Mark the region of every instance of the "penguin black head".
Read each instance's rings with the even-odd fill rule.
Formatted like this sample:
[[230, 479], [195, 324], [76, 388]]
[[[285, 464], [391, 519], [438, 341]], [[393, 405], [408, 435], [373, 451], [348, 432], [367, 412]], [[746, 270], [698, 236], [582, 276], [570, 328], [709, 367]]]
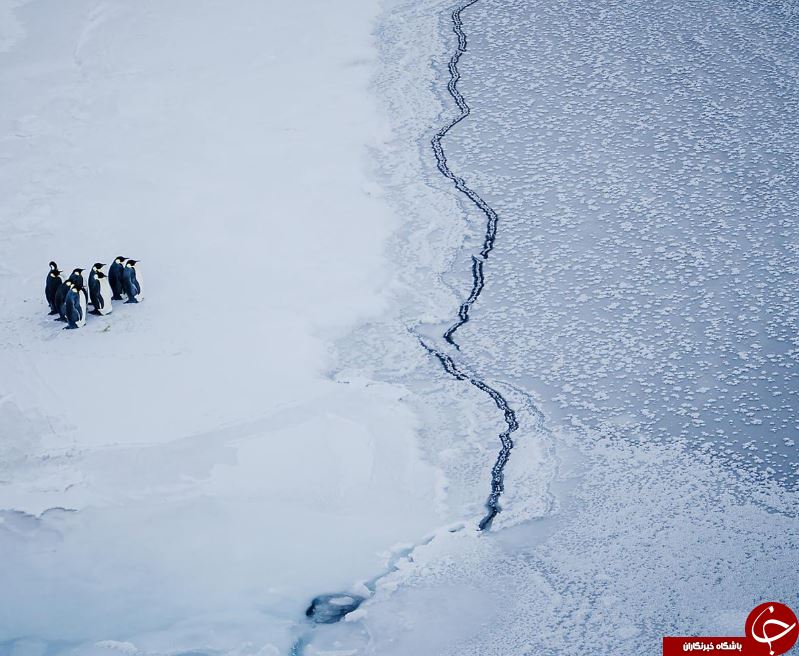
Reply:
[[50, 261], [49, 264], [51, 271], [56, 272], [58, 271], [58, 266], [55, 261]]
[[120, 264], [126, 260], [127, 258], [123, 256], [118, 256], [115, 258], [115, 262]]
[[75, 268], [72, 273], [78, 275], [82, 275], [82, 272], [85, 270], [81, 268]]
[[138, 261], [137, 260], [129, 259], [128, 259], [126, 263], [126, 267], [127, 266], [135, 267]]
[[105, 265], [106, 264], [97, 262], [97, 263], [94, 264], [92, 268], [96, 271], [95, 272], [100, 270], [101, 268], [105, 266]]
[[96, 273], [96, 277], [99, 279], [105, 278], [107, 277], [105, 273], [99, 270]]

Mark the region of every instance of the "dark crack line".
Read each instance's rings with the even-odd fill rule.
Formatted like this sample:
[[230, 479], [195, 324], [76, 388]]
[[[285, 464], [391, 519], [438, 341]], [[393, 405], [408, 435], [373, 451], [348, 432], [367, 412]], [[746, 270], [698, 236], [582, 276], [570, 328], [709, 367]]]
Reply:
[[437, 167], [442, 175], [453, 182], [457, 190], [471, 200], [473, 204], [485, 214], [487, 222], [483, 245], [478, 257], [473, 255], [473, 283], [472, 290], [468, 298], [460, 307], [458, 314], [459, 320], [445, 332], [444, 339], [449, 343], [459, 349], [452, 337], [458, 328], [469, 321], [469, 311], [481, 293], [484, 283], [482, 265], [493, 249], [496, 236], [498, 217], [495, 211], [472, 189], [467, 185], [464, 179], [454, 173], [449, 167], [447, 158], [441, 142], [451, 129], [470, 115], [471, 109], [457, 86], [460, 79], [458, 64], [467, 47], [467, 38], [462, 26], [461, 13], [480, 0], [470, 0], [453, 11], [452, 16], [453, 30], [458, 39], [458, 46], [448, 65], [450, 79], [447, 85], [448, 91], [461, 113], [434, 134], [431, 144], [437, 163]]
[[[457, 67], [461, 56], [466, 50], [467, 40], [462, 27], [461, 12], [480, 0], [469, 0], [452, 12], [453, 31], [458, 36], [458, 46], [448, 65], [450, 76], [447, 88], [461, 113], [437, 132], [431, 142], [439, 171], [448, 179], [486, 215], [487, 223], [483, 247], [478, 255], [472, 255], [472, 289], [467, 299], [459, 308], [457, 322], [442, 335], [445, 341], [459, 350], [452, 337], [459, 327], [469, 321], [469, 311], [482, 292], [485, 283], [483, 266], [493, 248], [496, 235], [498, 218], [496, 212], [458, 176], [450, 170], [442, 144], [443, 139], [451, 129], [470, 114], [470, 108], [456, 86], [461, 76]], [[502, 394], [494, 388], [456, 364], [448, 354], [429, 345], [410, 328], [428, 354], [437, 359], [447, 374], [460, 381], [466, 381], [490, 397], [503, 414], [507, 429], [499, 434], [501, 449], [492, 468], [491, 492], [486, 502], [486, 512], [478, 526], [481, 531], [489, 529], [494, 519], [501, 509], [499, 503], [504, 490], [504, 470], [514, 445], [511, 435], [519, 428], [516, 414]], [[330, 611], [330, 600], [341, 597], [350, 597], [356, 608], [365, 598], [359, 595], [343, 593], [336, 595], [320, 595], [314, 598], [306, 611], [306, 618], [323, 625], [338, 622], [344, 616]], [[289, 656], [302, 656], [310, 634], [306, 633], [297, 638], [290, 648]], [[388, 569], [364, 584], [370, 595], [375, 593], [377, 581], [398, 569], [396, 560]], [[400, 555], [397, 560], [409, 557], [417, 545]], [[432, 537], [421, 544], [430, 544]], [[318, 617], [324, 612], [328, 613], [323, 617]], [[461, 526], [451, 531], [462, 530]]]
[[445, 371], [457, 380], [466, 381], [492, 398], [499, 410], [503, 412], [504, 417], [507, 427], [499, 436], [501, 443], [501, 448], [492, 470], [491, 492], [486, 502], [486, 513], [479, 523], [479, 530], [489, 529], [493, 520], [500, 511], [499, 501], [504, 489], [504, 469], [514, 445], [511, 434], [519, 428], [515, 413], [501, 393], [481, 380], [462, 370], [449, 355], [432, 347], [419, 338], [419, 342], [425, 350], [439, 361]]
[[461, 304], [458, 313], [458, 321], [455, 323], [444, 333], [443, 338], [457, 349], [460, 349], [459, 345], [453, 340], [452, 336], [458, 328], [469, 321], [469, 312], [471, 307], [480, 295], [484, 286], [483, 259], [472, 255], [472, 276], [473, 284], [471, 292], [467, 300]]
[[[470, 108], [457, 86], [460, 79], [458, 64], [467, 47], [467, 40], [460, 14], [480, 0], [468, 0], [452, 12], [452, 26], [458, 40], [457, 47], [448, 64], [450, 79], [446, 86], [461, 113], [439, 130], [432, 138], [431, 145], [436, 158], [438, 170], [455, 185], [456, 189], [472, 201], [485, 215], [487, 220], [483, 247], [478, 256], [472, 255], [472, 289], [466, 301], [461, 304], [458, 313], [458, 319], [444, 334], [442, 339], [459, 350], [461, 349], [452, 337], [458, 328], [468, 322], [470, 310], [481, 294], [485, 285], [484, 264], [493, 249], [497, 231], [498, 215], [460, 176], [450, 170], [442, 141], [451, 129], [470, 115]], [[420, 339], [421, 345], [432, 355], [437, 358], [446, 372], [454, 378], [468, 382], [492, 398], [503, 415], [507, 428], [499, 435], [501, 448], [492, 470], [491, 492], [486, 502], [486, 513], [479, 525], [480, 530], [488, 529], [501, 508], [499, 502], [504, 489], [504, 470], [514, 445], [511, 435], [519, 426], [515, 413], [501, 393], [484, 382], [460, 369], [449, 355], [430, 346]]]

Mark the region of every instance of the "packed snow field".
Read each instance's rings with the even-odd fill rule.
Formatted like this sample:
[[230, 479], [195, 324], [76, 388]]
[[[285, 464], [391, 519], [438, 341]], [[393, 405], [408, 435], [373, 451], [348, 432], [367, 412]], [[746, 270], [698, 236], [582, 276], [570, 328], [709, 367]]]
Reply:
[[[6, 93], [0, 111], [0, 220], [2, 224], [0, 295], [7, 310], [0, 321], [0, 509], [0, 590], [0, 641], [10, 653], [95, 649], [98, 640], [128, 641], [141, 650], [228, 649], [250, 643], [286, 651], [310, 598], [379, 572], [391, 547], [418, 538], [461, 515], [432, 503], [441, 478], [415, 447], [419, 418], [402, 402], [403, 386], [361, 379], [343, 385], [329, 379], [331, 343], [352, 326], [384, 311], [391, 264], [383, 257], [384, 242], [399, 224], [370, 174], [368, 147], [377, 148], [390, 132], [369, 89], [375, 60], [371, 35], [378, 8], [372, 3], [288, 7], [275, 2], [32, 2], [2, 2], [0, 76]], [[68, 271], [121, 255], [140, 259], [146, 279], [145, 301], [135, 306], [117, 304], [109, 317], [91, 317], [83, 329], [66, 331], [46, 313], [43, 289], [49, 259]]]
[[[0, 321], [0, 553], [0, 654], [260, 654], [481, 655], [658, 653], [663, 634], [739, 635], [747, 612], [763, 598], [799, 604], [796, 415], [798, 140], [799, 7], [796, 3], [503, 1], [346, 3], [164, 2], [0, 0], [0, 80], [10, 93], [0, 108], [0, 291], [8, 310]], [[147, 278], [146, 300], [69, 332], [47, 315], [42, 289], [50, 258], [69, 271], [122, 253], [141, 259]], [[508, 415], [487, 388], [503, 399], [517, 423], [498, 513], [489, 531], [478, 531]], [[316, 624], [304, 614], [314, 596], [324, 609], [358, 607], [339, 622]], [[459, 190], [448, 177], [429, 141], [436, 133]], [[486, 252], [487, 217], [499, 217], [493, 250]], [[445, 339], [465, 301], [470, 317]]]

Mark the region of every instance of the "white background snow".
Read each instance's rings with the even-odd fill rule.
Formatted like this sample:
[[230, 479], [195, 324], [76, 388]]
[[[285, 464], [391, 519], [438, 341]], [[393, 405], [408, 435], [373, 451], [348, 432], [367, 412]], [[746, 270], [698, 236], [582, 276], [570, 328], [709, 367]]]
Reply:
[[[32, 2], [3, 6], [0, 125], [2, 224], [0, 356], [0, 505], [3, 511], [0, 642], [21, 637], [76, 643], [136, 636], [141, 649], [227, 647], [240, 641], [239, 625], [250, 626], [249, 640], [286, 645], [290, 620], [300, 617], [311, 595], [347, 585], [380, 569], [384, 549], [425, 534], [443, 521], [433, 506], [435, 471], [419, 459], [415, 446], [416, 417], [399, 402], [403, 388], [386, 384], [334, 383], [326, 376], [331, 339], [383, 309], [389, 269], [382, 247], [398, 221], [370, 177], [370, 153], [387, 136], [385, 121], [367, 90], [375, 66], [371, 29], [377, 5], [281, 2]], [[147, 298], [138, 306], [118, 305], [109, 317], [91, 317], [84, 330], [68, 332], [46, 315], [42, 287], [48, 260], [54, 259], [65, 269], [110, 261], [118, 254], [142, 260]]]
[[[0, 655], [211, 653], [284, 655], [299, 638], [305, 654], [521, 656], [527, 654], [624, 654], [659, 653], [661, 635], [739, 635], [747, 611], [767, 597], [798, 607], [795, 453], [795, 350], [783, 343], [795, 318], [795, 145], [796, 3], [692, 2], [685, 5], [602, 1], [587, 14], [581, 3], [478, 2], [462, 14], [470, 46], [461, 62], [461, 87], [474, 112], [444, 140], [451, 165], [500, 212], [497, 250], [486, 266], [487, 285], [452, 357], [503, 393], [520, 418], [501, 512], [491, 533], [476, 533], [503, 422], [490, 398], [446, 374], [415, 340], [442, 335], [469, 290], [471, 257], [482, 241], [486, 221], [437, 171], [428, 140], [456, 111], [446, 89], [454, 46], [449, 2], [365, 2], [0, 0], [0, 381]], [[50, 258], [68, 270], [118, 255], [141, 259], [147, 299], [67, 333], [47, 315], [42, 286]], [[341, 624], [312, 628], [302, 617], [310, 598], [324, 592], [364, 593], [369, 580], [376, 593]], [[736, 235], [701, 228], [720, 206]], [[685, 166], [654, 167], [649, 146]], [[706, 160], [713, 146], [735, 153], [718, 166]], [[751, 334], [761, 325], [777, 325], [777, 341]], [[746, 179], [746, 199], [724, 166]], [[719, 343], [699, 334], [707, 319]], [[760, 216], [774, 224], [760, 236]]]

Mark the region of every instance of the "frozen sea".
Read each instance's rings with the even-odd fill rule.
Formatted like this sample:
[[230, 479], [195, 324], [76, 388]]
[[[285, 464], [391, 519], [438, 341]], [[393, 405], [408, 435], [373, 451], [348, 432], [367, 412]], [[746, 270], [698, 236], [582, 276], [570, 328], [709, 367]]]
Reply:
[[[658, 654], [663, 635], [740, 635], [747, 612], [764, 599], [799, 605], [797, 302], [799, 187], [799, 5], [795, 2], [593, 2], [549, 1], [276, 3], [0, 0], [0, 83], [11, 92], [0, 108], [0, 292], [9, 311], [0, 319], [0, 591], [0, 654], [7, 656], [198, 654], [330, 656]], [[49, 258], [70, 267], [121, 254], [142, 258], [149, 285], [146, 301], [64, 334], [44, 316], [41, 286]], [[331, 593], [365, 601], [339, 623], [315, 624], [304, 616], [312, 597]], [[513, 417], [497, 517], [480, 532], [500, 447]], [[443, 173], [430, 142], [436, 133], [460, 190]], [[451, 331], [465, 302], [470, 319]]]

